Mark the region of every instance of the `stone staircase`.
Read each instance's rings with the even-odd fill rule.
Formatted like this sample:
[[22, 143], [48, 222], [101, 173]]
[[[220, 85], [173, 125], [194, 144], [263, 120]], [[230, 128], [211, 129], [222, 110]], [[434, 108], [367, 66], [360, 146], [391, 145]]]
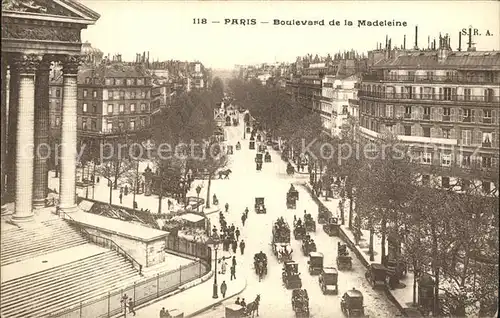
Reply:
[[6, 229], [1, 231], [1, 258], [0, 265], [3, 266], [61, 250], [88, 243], [83, 237], [62, 219], [53, 219], [53, 220], [41, 222], [31, 227], [23, 228], [14, 228]]
[[[21, 317], [25, 318], [34, 317], [46, 317], [53, 313], [72, 308], [77, 308], [81, 302], [88, 301], [112, 290], [127, 286], [142, 279], [137, 270], [124, 258], [113, 251], [105, 251], [98, 254], [46, 270], [1, 283], [1, 302], [0, 317]], [[57, 236], [61, 239], [65, 236]]]

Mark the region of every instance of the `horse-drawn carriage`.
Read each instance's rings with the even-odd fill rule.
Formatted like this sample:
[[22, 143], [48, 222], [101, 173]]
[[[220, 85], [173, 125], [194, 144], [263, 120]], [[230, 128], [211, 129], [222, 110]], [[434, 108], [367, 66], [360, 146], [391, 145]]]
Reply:
[[303, 239], [302, 244], [302, 246], [301, 246], [303, 254], [306, 256], [309, 255], [310, 252], [315, 252], [317, 251], [315, 242], [307, 236]]
[[259, 214], [264, 214], [267, 212], [265, 206], [264, 202], [264, 198], [262, 197], [256, 197], [255, 199], [255, 203], [254, 208], [256, 213]]
[[267, 162], [271, 162], [271, 156], [269, 152], [267, 151], [266, 150], [264, 157], [264, 161]]
[[259, 277], [259, 282], [260, 282], [263, 276], [267, 274], [267, 255], [261, 252], [254, 255], [254, 264], [255, 272]]
[[246, 128], [246, 133], [251, 133], [251, 128], [252, 127], [248, 126]]
[[284, 284], [287, 289], [294, 288], [301, 288], [302, 286], [301, 277], [300, 279], [300, 274], [298, 271], [298, 264], [292, 261], [288, 261], [283, 263], [282, 276], [282, 280]]
[[319, 277], [319, 284], [323, 294], [327, 294], [331, 293], [334, 294], [338, 294], [338, 270], [332, 267], [323, 267]]
[[295, 188], [292, 183], [291, 185], [288, 192], [289, 195], [295, 198], [296, 201], [300, 200], [299, 199], [299, 193]]
[[325, 207], [323, 205], [319, 205], [318, 208], [318, 223], [320, 224], [324, 224], [332, 217], [332, 213]]
[[374, 288], [377, 287], [386, 287], [387, 277], [387, 269], [384, 265], [377, 263], [372, 263], [368, 269], [365, 273], [365, 277]]
[[294, 289], [292, 292], [292, 307], [295, 313], [296, 317], [309, 317], [309, 301], [308, 294], [306, 289]]
[[[286, 171], [288, 175], [293, 175], [295, 171], [295, 169], [291, 163], [289, 162], [288, 162]], [[286, 161], [287, 160], [288, 160], [286, 156], [284, 157], [282, 154], [282, 159]]]
[[316, 223], [312, 217], [311, 214], [306, 213], [304, 216], [304, 224], [306, 231], [310, 231], [315, 232], [316, 230]]
[[340, 229], [340, 225], [338, 221], [338, 218], [334, 217], [330, 217], [332, 218], [329, 218], [326, 224], [323, 224], [323, 230], [330, 236], [338, 236], [339, 234]]
[[257, 136], [257, 141], [261, 142], [262, 141], [262, 137], [259, 133]]
[[262, 158], [262, 153], [257, 153], [255, 158], [256, 166], [256, 170], [260, 171], [262, 168], [263, 161]]
[[267, 146], [263, 143], [261, 143], [260, 145], [259, 143], [258, 152], [265, 153], [267, 149]]
[[228, 145], [227, 148], [227, 153], [228, 155], [232, 155], [233, 153], [233, 147], [232, 145]]
[[295, 195], [293, 193], [289, 192], [288, 192], [286, 196], [286, 204], [288, 209], [295, 209], [296, 207], [296, 203], [297, 199]]
[[352, 269], [352, 259], [347, 248], [347, 244], [342, 244], [338, 241], [338, 254], [336, 259], [337, 267], [340, 270], [348, 269], [348, 270]]
[[279, 261], [291, 260], [291, 255], [293, 251], [292, 251], [290, 243], [290, 229], [288, 225], [281, 216], [275, 223], [272, 230], [272, 240], [271, 242], [273, 254], [277, 257]]
[[239, 122], [237, 118], [233, 118], [233, 126], [238, 126]]
[[341, 309], [343, 313], [349, 317], [363, 317], [364, 313], [363, 296], [361, 292], [353, 288], [352, 290], [348, 290], [343, 296], [341, 300]]
[[321, 273], [321, 272], [323, 268], [323, 261], [324, 257], [322, 253], [316, 252], [310, 252], [309, 255], [308, 266], [308, 270], [311, 275], [315, 275]]
[[249, 148], [250, 150], [254, 150], [255, 148], [255, 141], [251, 141], [253, 140], [249, 141]]
[[236, 304], [230, 304], [225, 307], [225, 318], [238, 318], [245, 317], [245, 309], [243, 306]]
[[236, 145], [236, 150], [241, 150], [241, 143], [238, 141]]
[[295, 223], [294, 226], [294, 232], [293, 230], [294, 238], [297, 240], [302, 240], [306, 235], [306, 231], [304, 227], [301, 223], [299, 224]]

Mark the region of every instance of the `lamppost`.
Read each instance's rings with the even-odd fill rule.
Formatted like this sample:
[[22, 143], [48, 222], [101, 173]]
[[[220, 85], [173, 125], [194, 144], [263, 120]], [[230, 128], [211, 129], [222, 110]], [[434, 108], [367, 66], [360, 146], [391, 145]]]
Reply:
[[202, 189], [200, 185], [199, 184], [196, 188], [197, 198], [197, 211], [199, 211], [199, 198], [201, 190]]
[[213, 237], [215, 238], [209, 238], [207, 241], [208, 244], [211, 244], [214, 250], [215, 254], [215, 258], [214, 263], [215, 263], [214, 270], [215, 272], [213, 286], [213, 293], [212, 298], [216, 299], [218, 298], [218, 294], [217, 275], [217, 261], [218, 263], [217, 255], [217, 251], [219, 247], [219, 242], [220, 244], [218, 237]]

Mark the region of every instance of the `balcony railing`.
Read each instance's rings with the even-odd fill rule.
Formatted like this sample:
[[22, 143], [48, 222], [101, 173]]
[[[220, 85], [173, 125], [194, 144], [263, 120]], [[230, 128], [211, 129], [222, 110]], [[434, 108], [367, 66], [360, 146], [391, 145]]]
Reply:
[[449, 101], [472, 102], [495, 103], [500, 102], [500, 96], [477, 95], [439, 94], [420, 94], [398, 93], [369, 92], [367, 91], [359, 91], [357, 96], [364, 97], [371, 97], [387, 99], [397, 99], [420, 100]]
[[429, 75], [423, 74], [421, 75], [388, 75], [384, 76], [378, 75], [369, 75], [363, 76], [363, 81], [374, 81], [397, 82], [402, 82], [425, 83], [469, 83], [496, 84], [500, 83], [500, 77], [488, 76], [474, 76], [452, 75]]

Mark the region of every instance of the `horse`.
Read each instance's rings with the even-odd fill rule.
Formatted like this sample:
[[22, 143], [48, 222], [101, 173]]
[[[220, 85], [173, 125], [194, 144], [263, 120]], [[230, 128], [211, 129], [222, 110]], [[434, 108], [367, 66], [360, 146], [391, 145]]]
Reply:
[[229, 175], [232, 173], [231, 169], [225, 169], [227, 170], [220, 171], [218, 172], [219, 178], [219, 179], [223, 179], [221, 178], [224, 177], [224, 179], [228, 179]]
[[261, 260], [259, 260], [256, 264], [256, 272], [259, 277], [259, 283], [264, 275], [265, 271], [265, 266], [263, 261]]
[[258, 317], [259, 316], [258, 307], [259, 309], [260, 298], [260, 294], [259, 294], [254, 301], [247, 304], [246, 309], [246, 315], [249, 316], [251, 315], [253, 318], [255, 315], [256, 312]]

